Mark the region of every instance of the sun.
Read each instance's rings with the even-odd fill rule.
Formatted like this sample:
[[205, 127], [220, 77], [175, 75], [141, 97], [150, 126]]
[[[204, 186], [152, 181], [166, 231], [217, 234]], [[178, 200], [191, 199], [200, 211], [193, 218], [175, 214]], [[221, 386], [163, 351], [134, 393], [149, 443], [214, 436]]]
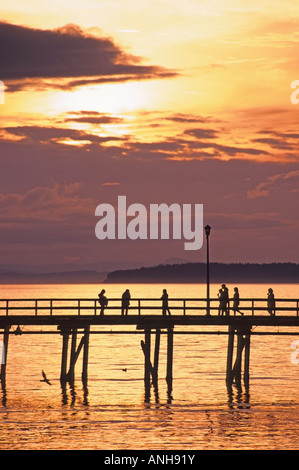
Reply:
[[58, 113], [74, 111], [96, 111], [100, 113], [113, 114], [133, 112], [148, 107], [151, 101], [150, 96], [150, 91], [145, 83], [137, 82], [128, 82], [124, 83], [117, 83], [85, 86], [72, 91], [62, 91], [55, 93], [52, 99], [52, 106]]

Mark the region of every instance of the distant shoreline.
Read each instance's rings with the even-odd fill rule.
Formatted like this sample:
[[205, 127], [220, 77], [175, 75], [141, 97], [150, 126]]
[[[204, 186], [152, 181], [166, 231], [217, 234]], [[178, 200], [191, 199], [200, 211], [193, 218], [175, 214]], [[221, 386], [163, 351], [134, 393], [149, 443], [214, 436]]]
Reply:
[[[270, 263], [266, 264], [248, 263], [210, 263], [210, 283], [261, 283], [299, 283], [299, 264], [291, 263]], [[165, 265], [161, 265], [153, 267], [115, 271], [108, 274], [105, 283], [136, 283], [140, 284], [149, 283], [170, 283], [168, 284], [177, 283], [185, 284], [194, 283], [206, 283], [206, 263], [184, 263], [186, 264]]]

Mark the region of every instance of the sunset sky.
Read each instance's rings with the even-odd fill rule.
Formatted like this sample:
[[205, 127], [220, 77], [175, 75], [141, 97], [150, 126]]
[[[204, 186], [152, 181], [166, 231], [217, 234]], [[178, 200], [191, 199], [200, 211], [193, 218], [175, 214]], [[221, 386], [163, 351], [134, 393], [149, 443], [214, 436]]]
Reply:
[[117, 195], [126, 195], [129, 203], [203, 204], [204, 223], [212, 226], [210, 241], [211, 260], [216, 262], [299, 262], [298, 236], [299, 174], [299, 106], [291, 103], [291, 82], [299, 79], [299, 1], [241, 0], [147, 0], [75, 0], [71, 1], [16, 0], [0, 4], [0, 79], [5, 83], [5, 104], [0, 104], [1, 129], [0, 134], [0, 217], [1, 265], [38, 265], [43, 266], [71, 264], [81, 266], [109, 261], [157, 264], [174, 257], [196, 262], [205, 261], [205, 244], [200, 251], [185, 251], [181, 240], [116, 241], [98, 240], [95, 236], [95, 207], [101, 203], [117, 204]]

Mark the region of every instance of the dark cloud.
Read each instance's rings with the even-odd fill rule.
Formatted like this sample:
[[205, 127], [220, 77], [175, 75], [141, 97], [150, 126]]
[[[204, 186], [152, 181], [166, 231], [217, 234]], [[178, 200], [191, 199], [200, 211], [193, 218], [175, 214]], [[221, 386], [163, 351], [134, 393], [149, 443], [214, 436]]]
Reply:
[[159, 78], [175, 76], [175, 73], [158, 66], [146, 66], [140, 64], [141, 59], [131, 55], [122, 50], [111, 38], [94, 36], [84, 31], [77, 25], [68, 25], [62, 28], [54, 30], [42, 30], [1, 22], [0, 31], [1, 79], [5, 81], [9, 91], [18, 91], [24, 87], [46, 86], [64, 88], [71, 88], [90, 83], [102, 83], [106, 81], [116, 81]]
[[182, 113], [179, 113], [175, 114], [166, 118], [166, 119], [174, 122], [183, 123], [205, 123], [209, 121], [211, 119], [208, 117], [204, 117], [196, 115], [189, 115]]
[[71, 116], [64, 119], [64, 122], [75, 122], [93, 124], [118, 124], [124, 121], [123, 119], [115, 116], [112, 116], [106, 115], [102, 113], [96, 112], [81, 111], [79, 112], [69, 113], [67, 114]]
[[189, 129], [184, 131], [184, 134], [188, 134], [199, 139], [212, 139], [217, 138], [218, 134], [218, 132], [213, 129], [208, 129], [201, 128], [197, 129]]
[[19, 126], [15, 127], [7, 127], [3, 129], [9, 134], [14, 135], [19, 137], [23, 137], [24, 141], [40, 143], [43, 144], [59, 142], [64, 139], [68, 139], [76, 141], [84, 141], [88, 143], [95, 143], [100, 144], [104, 142], [119, 140], [124, 140], [124, 138], [111, 136], [103, 137], [80, 130], [65, 128], [53, 127], [31, 126]]
[[200, 149], [211, 149], [212, 153], [208, 153], [208, 159], [212, 156], [216, 158], [228, 157], [232, 158], [241, 156], [245, 157], [249, 156], [268, 155], [269, 153], [267, 150], [255, 147], [246, 147], [225, 145], [214, 140], [220, 138], [225, 134], [223, 130], [221, 132], [215, 129], [199, 128], [194, 129], [188, 129], [183, 132], [183, 136], [191, 136], [195, 139], [192, 141], [185, 140], [186, 148], [190, 149], [193, 158], [197, 158], [201, 156], [196, 154], [193, 150]]

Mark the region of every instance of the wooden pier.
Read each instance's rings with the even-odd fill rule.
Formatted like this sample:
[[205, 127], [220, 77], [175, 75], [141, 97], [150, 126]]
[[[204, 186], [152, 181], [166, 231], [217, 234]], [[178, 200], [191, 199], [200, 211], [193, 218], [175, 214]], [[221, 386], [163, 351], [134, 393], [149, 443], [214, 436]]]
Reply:
[[[175, 350], [174, 336], [178, 334], [194, 335], [227, 335], [227, 346], [226, 381], [228, 388], [234, 383], [240, 387], [243, 378], [244, 387], [249, 387], [250, 365], [250, 348], [253, 335], [299, 335], [299, 299], [276, 299], [275, 313], [270, 314], [267, 309], [267, 300], [258, 298], [242, 299], [240, 308], [244, 315], [235, 314], [230, 308], [226, 315], [219, 315], [219, 299], [209, 299], [209, 306], [206, 299], [169, 299], [170, 315], [162, 315], [162, 299], [149, 299], [145, 298], [131, 299], [128, 315], [121, 315], [121, 299], [109, 299], [109, 305], [105, 308], [104, 315], [100, 315], [101, 308], [97, 299], [42, 299], [10, 299], [0, 300], [0, 330], [3, 334], [2, 349], [2, 360], [0, 376], [2, 389], [5, 389], [7, 368], [9, 336], [25, 334], [58, 334], [62, 336], [60, 382], [64, 391], [67, 383], [73, 385], [75, 380], [75, 367], [80, 356], [82, 360], [82, 369], [81, 378], [83, 385], [87, 388], [88, 376], [89, 344], [92, 334], [139, 334], [144, 336], [140, 343], [144, 358], [144, 380], [146, 397], [149, 396], [151, 385], [158, 393], [158, 375], [161, 335], [166, 336], [167, 345], [166, 378], [169, 397], [171, 396], [173, 383], [173, 361]], [[135, 330], [107, 330], [107, 326], [133, 326]], [[42, 326], [42, 330], [22, 330], [23, 326]], [[257, 326], [270, 327], [267, 331], [252, 331]], [[280, 329], [271, 331], [271, 326]], [[290, 333], [288, 327], [294, 327]], [[192, 331], [185, 327], [193, 327]]]

